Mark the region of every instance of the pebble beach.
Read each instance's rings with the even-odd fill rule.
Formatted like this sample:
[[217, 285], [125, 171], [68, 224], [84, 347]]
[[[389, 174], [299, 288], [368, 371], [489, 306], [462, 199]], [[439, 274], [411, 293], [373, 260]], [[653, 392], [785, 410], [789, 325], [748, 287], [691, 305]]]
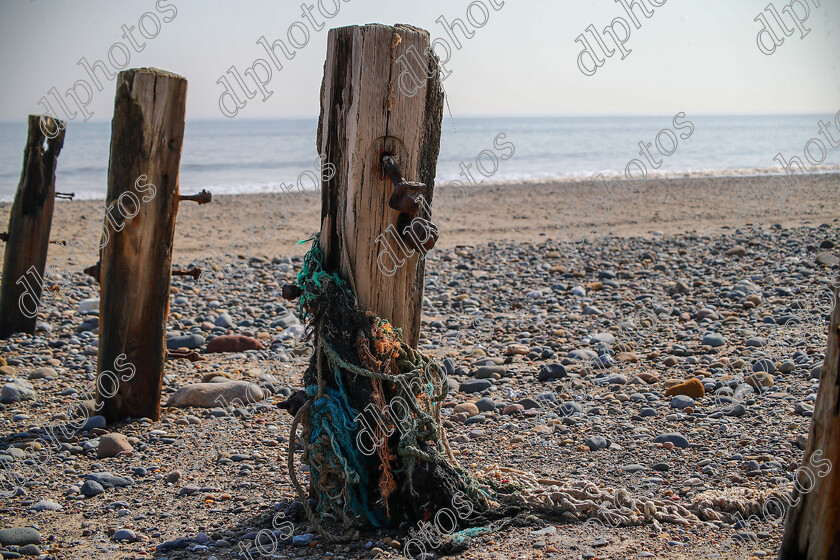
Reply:
[[[616, 527], [607, 511], [645, 509], [612, 504], [589, 522], [539, 520], [477, 535], [452, 558], [678, 558], [775, 558], [784, 528], [775, 495], [789, 493], [801, 464], [822, 371], [830, 312], [836, 303], [831, 291], [840, 281], [840, 173], [803, 176], [782, 204], [752, 194], [766, 177], [698, 175], [647, 180], [633, 195], [604, 204], [590, 181], [489, 185], [457, 193], [440, 192], [440, 241], [427, 255], [420, 349], [438, 360], [449, 376], [443, 414], [447, 437], [460, 464], [476, 474], [516, 477], [520, 472], [565, 484], [592, 483], [598, 492], [680, 505], [692, 512], [715, 510], [682, 523], [656, 521]], [[97, 282], [81, 270], [97, 261], [93, 242], [71, 256], [62, 245], [50, 245], [49, 262], [62, 277], [39, 311], [37, 332], [0, 341], [0, 493], [0, 556], [66, 559], [402, 558], [405, 530], [362, 530], [350, 544], [329, 544], [309, 525], [285, 467], [292, 416], [277, 406], [298, 386], [310, 352], [296, 305], [281, 298], [281, 287], [295, 278], [308, 245], [297, 244], [319, 230], [320, 196], [310, 193], [219, 196], [206, 206], [181, 204], [175, 232], [173, 268], [185, 269], [201, 261], [209, 275], [172, 277], [167, 347], [195, 352], [200, 360], [175, 359], [166, 361], [160, 422], [139, 418], [107, 426], [92, 402], [99, 327]], [[56, 201], [51, 239], [95, 239], [103, 201]], [[61, 430], [73, 407], [85, 407], [88, 418], [79, 429]], [[280, 519], [293, 524], [293, 533], [265, 541]], [[835, 464], [808, 465], [815, 476], [824, 476]], [[578, 238], [562, 236], [573, 214]], [[7, 223], [10, 203], [1, 203], [0, 222]], [[308, 476], [298, 461], [298, 479]]]

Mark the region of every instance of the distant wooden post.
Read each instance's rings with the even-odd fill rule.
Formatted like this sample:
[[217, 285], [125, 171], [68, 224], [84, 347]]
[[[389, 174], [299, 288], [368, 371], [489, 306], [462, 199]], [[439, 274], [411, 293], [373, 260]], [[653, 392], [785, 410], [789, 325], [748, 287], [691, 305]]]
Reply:
[[100, 328], [97, 373], [97, 401], [104, 404], [101, 412], [110, 423], [127, 417], [159, 419], [165, 349], [165, 333], [168, 314], [173, 237], [179, 201], [179, 167], [185, 123], [187, 80], [180, 76], [153, 68], [123, 70], [118, 76], [110, 155], [105, 226], [109, 237], [100, 253]]
[[[0, 338], [6, 338], [16, 332], [34, 333], [44, 283], [44, 275], [55, 197], [55, 172], [58, 156], [63, 146], [65, 127], [63, 122], [38, 115], [29, 115], [27, 143], [24, 152], [23, 169], [10, 215], [5, 247], [0, 295]], [[46, 136], [44, 132], [56, 132], [53, 137]]]
[[840, 557], [840, 306], [839, 293], [835, 290], [824, 365], [814, 412], [812, 417], [808, 441], [800, 470], [799, 482], [795, 486], [793, 501], [796, 505], [791, 510], [788, 516], [779, 556], [780, 560], [820, 560]]
[[[419, 338], [424, 282], [424, 262], [419, 251], [401, 239], [400, 213], [389, 206], [395, 187], [384, 171], [382, 155], [391, 154], [406, 181], [426, 183], [422, 193], [428, 204], [423, 204], [418, 217], [431, 220], [430, 211], [440, 140], [443, 98], [435, 57], [426, 53], [429, 42], [429, 32], [406, 25], [388, 26], [374, 24], [333, 29], [329, 32], [323, 82], [317, 148], [336, 169], [335, 176], [322, 182], [322, 219], [320, 237], [324, 270], [338, 271], [354, 292], [361, 308], [372, 312], [402, 329], [404, 341], [416, 348]], [[423, 513], [451, 506], [454, 493], [465, 490], [451, 463], [435, 450], [434, 441], [417, 444], [434, 459], [416, 462], [411, 481], [422, 497], [412, 495], [404, 472], [394, 473], [396, 490], [387, 498], [392, 521], [423, 518]], [[371, 405], [381, 409], [373, 400], [370, 379], [346, 373], [344, 381], [351, 407], [362, 412]], [[379, 474], [365, 486], [370, 504], [379, 498]], [[382, 458], [375, 453], [366, 458], [368, 473], [381, 473]], [[320, 376], [331, 386], [334, 378], [326, 359], [312, 361], [322, 368]], [[307, 386], [317, 383], [315, 367], [310, 367], [303, 378]], [[396, 388], [381, 384], [387, 403], [395, 396]], [[389, 437], [390, 449], [398, 448], [399, 430]]]

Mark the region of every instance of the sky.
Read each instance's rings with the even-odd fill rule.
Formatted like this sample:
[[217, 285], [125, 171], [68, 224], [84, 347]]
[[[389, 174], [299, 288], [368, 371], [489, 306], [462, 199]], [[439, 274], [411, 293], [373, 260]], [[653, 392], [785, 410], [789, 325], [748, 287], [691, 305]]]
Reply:
[[[317, 117], [328, 28], [367, 23], [408, 23], [425, 29], [451, 47], [454, 43], [439, 19], [462, 20], [473, 35], [468, 40], [457, 30], [461, 48], [453, 48], [443, 84], [452, 113], [462, 116], [673, 114], [679, 111], [718, 114], [835, 113], [840, 106], [840, 2], [808, 0], [809, 14], [802, 27], [810, 30], [803, 38], [797, 29], [767, 56], [755, 44], [763, 25], [755, 20], [771, 0], [657, 0], [659, 7], [645, 0], [653, 15], [646, 19], [637, 7], [638, 30], [618, 0], [341, 0], [320, 0], [324, 10], [339, 12], [329, 19], [319, 13], [318, 0], [310, 0], [314, 25], [305, 18], [301, 0], [128, 0], [114, 1], [4, 0], [0, 6], [0, 63], [3, 69], [3, 86], [0, 95], [0, 122], [21, 121], [27, 114], [45, 111], [38, 101], [54, 87], [62, 95], [81, 79], [93, 86], [93, 81], [77, 62], [102, 60], [114, 72], [109, 56], [127, 67], [155, 66], [185, 76], [189, 82], [187, 119], [226, 119], [218, 106], [223, 87], [216, 82], [234, 65], [240, 72], [268, 54], [257, 40], [289, 42], [288, 32], [299, 45], [291, 61], [281, 57], [282, 71], [275, 68], [265, 90], [274, 92], [265, 100], [259, 93], [237, 112], [236, 118]], [[616, 51], [591, 75], [584, 75], [578, 65], [581, 43], [574, 41], [592, 24], [603, 42], [614, 49], [613, 41], [600, 30], [622, 17], [631, 33], [623, 47], [631, 51], [623, 57]], [[98, 73], [102, 91], [91, 86], [92, 98], [86, 109], [90, 121], [108, 121], [112, 117], [115, 82]], [[803, 17], [805, 0], [794, 0], [794, 11]], [[138, 25], [142, 23], [150, 38], [141, 37]], [[80, 99], [85, 97], [84, 84], [76, 88]], [[122, 26], [136, 28], [125, 38]], [[763, 37], [768, 49], [774, 46], [768, 36]], [[132, 36], [142, 51], [131, 47]], [[619, 20], [615, 33], [624, 34]], [[778, 11], [786, 4], [774, 0]]]

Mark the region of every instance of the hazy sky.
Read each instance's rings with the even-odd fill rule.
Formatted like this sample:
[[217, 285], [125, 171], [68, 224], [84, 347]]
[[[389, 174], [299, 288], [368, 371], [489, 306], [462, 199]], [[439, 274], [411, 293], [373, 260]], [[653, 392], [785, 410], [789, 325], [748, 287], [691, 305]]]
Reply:
[[[265, 102], [258, 93], [236, 117], [317, 116], [328, 28], [363, 23], [409, 23], [429, 30], [432, 38], [449, 37], [437, 18], [463, 19], [475, 35], [453, 51], [447, 68], [453, 72], [443, 82], [454, 115], [672, 114], [679, 111], [694, 113], [835, 113], [840, 106], [840, 1], [822, 0], [818, 8], [809, 0], [810, 15], [803, 25], [812, 30], [803, 38], [797, 29], [770, 56], [760, 53], [755, 40], [762, 26], [754, 20], [770, 0], [668, 0], [647, 19], [636, 10], [642, 28], [630, 24], [631, 36], [624, 47], [633, 51], [622, 60], [616, 52], [591, 76], [582, 75], [577, 62], [582, 46], [574, 41], [591, 23], [600, 31], [618, 16], [630, 21], [618, 0], [508, 0], [497, 10], [482, 0], [490, 17], [480, 29], [466, 21], [468, 0], [352, 0], [340, 3], [339, 13], [330, 20], [320, 15], [316, 0], [312, 16], [327, 23], [323, 30], [315, 32], [302, 15], [301, 0], [157, 0], [119, 1], [5, 0], [0, 6], [0, 34], [3, 86], [0, 96], [0, 121], [22, 121], [26, 114], [44, 112], [37, 102], [54, 86], [62, 94], [81, 78], [93, 84], [77, 60], [108, 61], [109, 50], [122, 64], [121, 47], [110, 48], [118, 40], [129, 50], [129, 67], [155, 66], [183, 75], [189, 80], [188, 119], [222, 118], [218, 105], [222, 87], [216, 82], [232, 64], [242, 71], [267, 53], [256, 41], [263, 35], [270, 42], [280, 38], [288, 44], [287, 32], [292, 25], [295, 41], [304, 42], [300, 21], [309, 33], [308, 43], [274, 72], [266, 88], [275, 92]], [[91, 120], [109, 120], [112, 115], [115, 84], [99, 75], [104, 91], [92, 90]], [[136, 26], [145, 12], [145, 29], [154, 36], [156, 20], [161, 27], [153, 39], [144, 39], [136, 28], [132, 35], [146, 46], [138, 53], [123, 36], [122, 26]], [[321, 0], [326, 10], [334, 10], [335, 0]], [[472, 7], [474, 18], [482, 17], [480, 6]]]

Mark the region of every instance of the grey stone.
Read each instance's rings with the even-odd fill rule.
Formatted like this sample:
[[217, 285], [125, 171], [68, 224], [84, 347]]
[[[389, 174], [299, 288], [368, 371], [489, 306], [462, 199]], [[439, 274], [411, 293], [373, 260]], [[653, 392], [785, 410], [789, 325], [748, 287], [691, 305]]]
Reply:
[[0, 403], [11, 404], [9, 403], [20, 402], [30, 400], [36, 400], [36, 393], [33, 387], [28, 381], [21, 379], [17, 379], [4, 385], [0, 391]]
[[537, 377], [540, 382], [565, 378], [567, 374], [566, 368], [562, 365], [558, 363], [550, 363], [542, 366], [539, 371]]
[[703, 338], [701, 343], [706, 346], [717, 347], [723, 346], [726, 342], [725, 337], [718, 333], [706, 333]]
[[506, 368], [499, 366], [488, 366], [487, 365], [478, 367], [474, 375], [475, 378], [480, 379], [486, 379], [490, 378], [494, 379], [498, 379], [506, 373]]
[[746, 409], [743, 405], [739, 403], [735, 403], [730, 406], [723, 408], [723, 413], [727, 416], [740, 417], [746, 414]]
[[136, 539], [136, 535], [132, 530], [128, 529], [121, 529], [114, 532], [113, 539], [117, 541], [125, 541], [132, 542]]
[[87, 479], [99, 483], [103, 488], [122, 487], [130, 486], [134, 484], [134, 480], [130, 477], [124, 477], [116, 476], [108, 472], [101, 472], [91, 473], [87, 475]]
[[57, 377], [57, 373], [53, 368], [49, 367], [41, 367], [33, 370], [28, 374], [28, 379], [53, 379]]
[[18, 546], [22, 546], [30, 544], [41, 544], [41, 536], [37, 529], [30, 527], [14, 527], [0, 530], [0, 544], [7, 546], [13, 545]]
[[460, 384], [459, 389], [462, 392], [469, 393], [473, 393], [480, 392], [484, 390], [489, 388], [492, 384], [491, 380], [483, 379], [473, 379], [471, 380], [466, 380]]
[[24, 556], [38, 556], [42, 553], [37, 546], [33, 544], [29, 544], [24, 546], [19, 549], [19, 553]]
[[107, 421], [104, 416], [98, 415], [88, 418], [84, 423], [80, 429], [81, 431], [90, 430], [96, 428], [105, 428], [107, 425]]
[[685, 395], [677, 395], [672, 398], [671, 402], [671, 406], [677, 409], [681, 409], [685, 408], [689, 406], [693, 406], [695, 402], [693, 398]]
[[682, 434], [678, 433], [667, 433], [655, 437], [654, 443], [664, 443], [669, 442], [678, 447], [683, 448], [689, 448], [689, 442]]
[[194, 334], [181, 335], [170, 337], [166, 340], [167, 349], [171, 350], [179, 348], [195, 349], [205, 345], [205, 339], [202, 335]]
[[83, 496], [89, 497], [93, 497], [103, 493], [105, 491], [103, 486], [97, 482], [93, 480], [86, 480], [81, 487], [80, 492]]
[[244, 404], [262, 401], [266, 395], [258, 385], [244, 381], [233, 380], [221, 383], [194, 383], [179, 388], [168, 400], [166, 406], [173, 407], [194, 407], [213, 408], [219, 406], [228, 406], [240, 403]]
[[585, 440], [584, 444], [590, 448], [590, 450], [594, 451], [606, 448], [609, 445], [607, 440], [602, 436], [591, 436]]
[[762, 358], [755, 362], [752, 368], [753, 372], [765, 372], [769, 374], [773, 374], [776, 370], [776, 366], [772, 360], [766, 358]]
[[58, 511], [62, 509], [62, 506], [57, 503], [53, 502], [49, 500], [41, 500], [31, 505], [28, 509], [31, 511]]
[[828, 252], [822, 252], [817, 255], [816, 260], [818, 264], [831, 267], [836, 266], [840, 263], [840, 258]]
[[476, 407], [483, 412], [492, 411], [496, 411], [496, 405], [492, 398], [484, 397], [475, 402]]

